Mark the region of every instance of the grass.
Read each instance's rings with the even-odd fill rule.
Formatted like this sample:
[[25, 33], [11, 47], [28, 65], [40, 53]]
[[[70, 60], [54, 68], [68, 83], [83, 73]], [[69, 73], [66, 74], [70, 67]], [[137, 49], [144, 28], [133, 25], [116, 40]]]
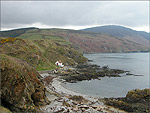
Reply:
[[18, 38], [25, 39], [36, 40], [43, 39], [47, 39], [52, 40], [60, 44], [62, 44], [66, 45], [71, 44], [71, 43], [58, 36], [54, 36], [47, 33], [50, 33], [48, 31], [46, 32], [47, 31], [40, 33], [42, 32], [35, 33], [36, 30], [31, 30], [17, 37]]
[[38, 39], [42, 39], [42, 35], [38, 34], [30, 33], [27, 33], [23, 34], [16, 38], [29, 39], [33, 40]]
[[6, 108], [5, 108], [2, 106], [0, 106], [0, 112], [3, 113], [13, 113], [11, 111]]
[[79, 63], [87, 61], [86, 60], [82, 55], [69, 45], [67, 41], [65, 41], [62, 39], [55, 40], [43, 39], [29, 40], [31, 39], [20, 39], [16, 38], [18, 39], [12, 43], [8, 43], [1, 45], [1, 53], [6, 55], [15, 57], [23, 60], [27, 62], [31, 65], [35, 67], [38, 71], [47, 70], [51, 70], [56, 68], [55, 63], [57, 60], [61, 60], [65, 65], [74, 65], [75, 63]]
[[62, 39], [60, 37], [54, 36], [50, 36], [48, 35], [43, 37], [46, 39], [57, 40]]
[[51, 70], [56, 69], [56, 66], [50, 62], [49, 63], [48, 61], [46, 66], [44, 62], [40, 62], [39, 65], [36, 66], [36, 69], [39, 71], [47, 70]]

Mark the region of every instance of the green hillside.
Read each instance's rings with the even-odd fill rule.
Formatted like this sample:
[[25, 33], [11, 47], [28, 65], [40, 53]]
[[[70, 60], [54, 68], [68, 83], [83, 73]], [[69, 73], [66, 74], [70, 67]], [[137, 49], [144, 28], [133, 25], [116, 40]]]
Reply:
[[[58, 68], [55, 64], [56, 60], [61, 60], [64, 65], [68, 65], [70, 66], [75, 65], [86, 62], [87, 60], [82, 54], [75, 49], [71, 43], [67, 41], [62, 38], [54, 36], [48, 36], [46, 35], [44, 39], [42, 34], [31, 33], [26, 31], [28, 33], [19, 34], [21, 35], [17, 38], [9, 37], [0, 37], [0, 51], [1, 55], [0, 56], [1, 64], [0, 68], [1, 74], [1, 88], [0, 92], [2, 101], [2, 106], [0, 106], [0, 111], [3, 112], [11, 112], [8, 110], [10, 110], [17, 113], [25, 112], [26, 113], [37, 112], [39, 109], [39, 107], [48, 104], [49, 102], [46, 97], [45, 92], [45, 88], [43, 82], [41, 81], [41, 77], [37, 71], [48, 70], [50, 70]], [[35, 28], [33, 31], [36, 32]]]
[[[86, 61], [86, 58], [82, 56], [82, 54], [75, 50], [71, 45], [71, 44], [64, 40], [58, 40], [40, 39], [32, 40], [26, 39], [12, 38], [0, 38], [1, 42], [0, 47], [0, 53], [1, 53], [18, 58], [23, 60], [27, 62], [31, 65], [35, 67], [38, 71], [43, 70], [47, 70], [54, 69], [56, 68], [55, 63], [57, 60], [61, 60], [65, 65], [74, 65], [78, 63], [82, 63]], [[7, 41], [3, 41], [6, 40], [7, 39]], [[11, 40], [14, 39], [16, 40]]]

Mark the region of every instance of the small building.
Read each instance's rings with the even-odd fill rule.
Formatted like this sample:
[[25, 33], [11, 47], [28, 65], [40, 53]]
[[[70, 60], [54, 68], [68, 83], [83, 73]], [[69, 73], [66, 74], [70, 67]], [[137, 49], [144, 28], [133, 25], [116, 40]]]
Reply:
[[61, 61], [56, 61], [55, 64], [56, 65], [61, 68], [64, 67], [64, 66]]

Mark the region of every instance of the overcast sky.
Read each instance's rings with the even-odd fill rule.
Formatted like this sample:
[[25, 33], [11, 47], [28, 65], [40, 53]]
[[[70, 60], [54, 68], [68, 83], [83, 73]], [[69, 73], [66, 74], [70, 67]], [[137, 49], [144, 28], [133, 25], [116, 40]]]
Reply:
[[137, 1], [135, 2], [131, 2], [105, 1], [107, 2], [101, 1], [94, 2], [90, 1], [83, 2], [75, 1], [69, 2], [61, 1], [63, 2], [57, 1], [58, 2], [49, 1], [45, 1], [41, 2], [41, 1], [36, 2], [30, 1], [20, 2], [16, 1], [6, 2], [2, 1], [4, 2], [1, 2], [1, 30], [6, 30], [14, 28], [27, 27], [51, 28], [55, 27], [56, 28], [80, 29], [89, 27], [107, 25], [111, 24], [127, 26], [136, 30], [149, 31], [149, 5], [148, 1], [141, 2]]

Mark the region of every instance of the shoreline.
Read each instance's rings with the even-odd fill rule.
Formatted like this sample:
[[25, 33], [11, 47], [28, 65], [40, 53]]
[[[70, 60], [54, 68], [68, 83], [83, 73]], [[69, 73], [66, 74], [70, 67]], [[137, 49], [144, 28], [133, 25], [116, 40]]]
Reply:
[[83, 53], [86, 54], [108, 54], [106, 53], [110, 54], [117, 53], [115, 54], [126, 53], [150, 53], [150, 51], [142, 51], [144, 52], [140, 51], [136, 51], [138, 52], [100, 52], [88, 53]]
[[[63, 113], [67, 112], [74, 113], [78, 112], [79, 113], [85, 112], [86, 113], [110, 113], [114, 112], [121, 113], [128, 113], [124, 111], [117, 108], [115, 108], [111, 106], [105, 105], [100, 98], [97, 98], [93, 97], [83, 94], [75, 92], [66, 88], [62, 85], [64, 81], [65, 80], [60, 79], [59, 76], [58, 76], [54, 74], [42, 73], [41, 75], [43, 78], [51, 76], [52, 77], [54, 77], [49, 85], [45, 85], [48, 92], [50, 92], [52, 93], [48, 95], [47, 94], [48, 99], [52, 102], [50, 104], [45, 106], [41, 108], [41, 111], [48, 113], [54, 112], [59, 113], [59, 112]], [[76, 100], [70, 99], [74, 97], [79, 97], [81, 98], [81, 102], [80, 100]], [[55, 96], [57, 95], [59, 95], [60, 96]], [[56, 95], [54, 96], [55, 95], [51, 95], [54, 94]]]
[[[122, 113], [126, 113], [132, 111], [137, 111], [135, 110], [141, 111], [143, 110], [141, 106], [137, 106], [140, 104], [143, 104], [146, 110], [147, 104], [146, 106], [144, 102], [144, 98], [142, 103], [139, 101], [140, 102], [135, 102], [134, 97], [135, 99], [134, 94], [130, 94], [130, 92], [135, 92], [136, 95], [142, 95], [138, 92], [145, 92], [150, 91], [146, 89], [144, 90], [134, 90], [128, 91], [128, 93], [125, 97], [111, 98], [104, 98], [91, 96], [74, 91], [71, 89], [66, 88], [64, 84], [67, 83], [75, 83], [78, 81], [95, 79], [99, 79], [99, 77], [122, 77], [122, 73], [127, 76], [136, 76], [133, 74], [129, 72], [131, 71], [127, 71], [116, 69], [111, 69], [107, 66], [103, 66], [101, 69], [100, 66], [99, 66], [91, 64], [82, 64], [84, 65], [79, 65], [76, 67], [69, 67], [69, 66], [59, 70], [57, 73], [50, 72], [50, 71], [51, 70], [47, 71], [40, 72], [43, 77], [44, 78], [48, 77], [52, 77], [54, 78], [50, 81], [52, 82], [46, 86], [46, 89], [52, 93], [50, 94], [48, 95], [51, 96], [47, 99], [50, 99], [51, 102], [52, 103], [42, 108], [44, 112], [55, 112], [57, 113], [62, 112], [60, 113], [67, 112], [76, 113], [76, 112], [80, 113], [84, 112], [91, 113], [115, 113], [113, 112]], [[128, 98], [132, 99], [132, 100], [135, 104], [136, 108], [132, 106], [133, 102], [128, 101]], [[55, 96], [54, 95], [52, 100], [52, 94], [56, 95]], [[102, 74], [103, 76], [100, 75]]]
[[74, 96], [74, 95], [78, 96], [82, 96], [86, 99], [91, 101], [95, 101], [101, 98], [98, 98], [90, 96], [80, 93], [73, 91], [70, 89], [68, 89], [64, 86], [63, 85], [65, 81], [63, 79], [55, 78], [54, 77], [52, 84], [51, 83], [52, 87], [54, 87], [56, 92], [63, 95], [67, 95]]

